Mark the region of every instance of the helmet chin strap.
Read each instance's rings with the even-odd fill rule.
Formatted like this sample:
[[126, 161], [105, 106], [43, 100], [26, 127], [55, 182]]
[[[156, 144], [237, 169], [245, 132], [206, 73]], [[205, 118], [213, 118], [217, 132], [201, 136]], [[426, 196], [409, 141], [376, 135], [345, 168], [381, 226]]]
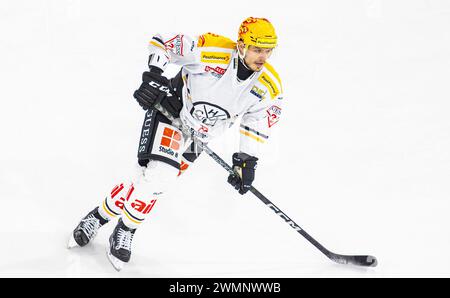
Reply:
[[237, 46], [239, 59], [240, 59], [242, 63], [245, 67], [246, 69], [250, 70], [250, 68], [246, 65], [245, 61], [245, 57], [247, 53], [248, 48], [246, 45], [244, 48], [243, 53], [242, 55], [238, 45]]

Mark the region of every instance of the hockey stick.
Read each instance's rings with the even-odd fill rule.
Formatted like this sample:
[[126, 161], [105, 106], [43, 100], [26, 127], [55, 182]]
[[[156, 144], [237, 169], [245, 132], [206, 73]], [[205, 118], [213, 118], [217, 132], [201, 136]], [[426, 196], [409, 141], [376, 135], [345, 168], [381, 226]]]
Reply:
[[[252, 186], [250, 190], [253, 194], [271, 209], [295, 230], [305, 238], [331, 260], [340, 264], [351, 264], [359, 266], [374, 267], [378, 264], [376, 257], [369, 255], [343, 255], [334, 253], [328, 250], [311, 236], [269, 200], [256, 189]], [[205, 144], [201, 142], [196, 142], [210, 157], [231, 174], [234, 175], [235, 173], [230, 165], [229, 165]], [[154, 107], [173, 122], [175, 119], [167, 110], [158, 103]], [[178, 127], [183, 130], [181, 126]]]
[[[335, 262], [342, 264], [351, 264], [361, 266], [368, 266], [373, 267], [377, 266], [377, 260], [374, 256], [366, 255], [342, 255], [334, 253], [330, 251], [323, 246], [305, 231], [297, 224], [292, 220], [268, 199], [252, 186], [250, 190], [253, 194], [271, 209], [296, 231], [304, 237], [324, 254], [330, 259]], [[203, 150], [219, 164], [231, 174], [235, 174], [232, 168], [222, 159], [207, 146], [203, 144], [199, 146], [201, 146]]]

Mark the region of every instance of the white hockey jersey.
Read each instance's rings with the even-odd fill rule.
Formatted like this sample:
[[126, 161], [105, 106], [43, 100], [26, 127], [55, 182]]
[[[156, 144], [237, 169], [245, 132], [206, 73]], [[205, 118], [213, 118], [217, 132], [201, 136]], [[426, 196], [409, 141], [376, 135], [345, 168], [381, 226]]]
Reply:
[[[184, 86], [182, 91], [183, 108], [179, 115], [183, 124], [189, 127], [192, 133], [203, 142], [207, 142], [223, 133], [227, 128], [231, 127], [238, 117], [242, 115], [240, 126], [240, 151], [254, 156], [258, 155], [260, 145], [266, 143], [269, 138], [271, 127], [280, 120], [282, 97], [282, 87], [280, 78], [272, 66], [266, 63], [261, 71], [255, 72], [244, 81], [240, 81], [237, 76], [238, 56], [236, 43], [229, 39], [212, 33], [208, 33], [195, 38], [180, 34], [172, 37], [156, 35], [156, 38], [164, 43], [166, 54], [170, 62], [182, 66], [182, 75]], [[161, 46], [151, 40], [149, 46], [150, 54], [161, 51]]]

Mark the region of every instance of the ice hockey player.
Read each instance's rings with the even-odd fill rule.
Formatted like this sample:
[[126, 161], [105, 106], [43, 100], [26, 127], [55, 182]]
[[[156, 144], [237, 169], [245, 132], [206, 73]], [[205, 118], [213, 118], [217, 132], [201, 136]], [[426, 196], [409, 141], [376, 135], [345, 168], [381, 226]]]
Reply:
[[[204, 34], [194, 38], [183, 34], [168, 36], [154, 35], [149, 44], [149, 70], [143, 73], [141, 86], [134, 93], [134, 97], [141, 107], [146, 111], [137, 154], [136, 176], [128, 182], [123, 181], [114, 187], [104, 200], [84, 217], [72, 232], [68, 247], [85, 246], [97, 235], [98, 229], [113, 219], [119, 219], [109, 239], [108, 258], [116, 270], [121, 270], [124, 264], [130, 260], [132, 241], [136, 230], [144, 221], [154, 206], [159, 196], [169, 188], [176, 187], [176, 178], [194, 162], [201, 152], [200, 143], [207, 143], [212, 139], [219, 136], [240, 117], [240, 143], [238, 152], [232, 154], [232, 164], [236, 174], [228, 176], [228, 182], [241, 194], [245, 194], [250, 188], [254, 179], [259, 146], [267, 142], [272, 126], [278, 122], [281, 112], [282, 92], [281, 81], [276, 71], [267, 61], [277, 45], [277, 36], [273, 26], [267, 19], [250, 17], [240, 24], [237, 43], [225, 37], [210, 33]], [[170, 62], [181, 66], [179, 73], [170, 80], [162, 74]], [[154, 107], [158, 104], [171, 114], [182, 128], [171, 121]]]

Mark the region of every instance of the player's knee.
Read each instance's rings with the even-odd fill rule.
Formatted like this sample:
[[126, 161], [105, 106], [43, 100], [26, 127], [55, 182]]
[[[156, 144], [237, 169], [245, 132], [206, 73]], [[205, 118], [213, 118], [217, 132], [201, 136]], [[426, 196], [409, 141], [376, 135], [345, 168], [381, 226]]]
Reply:
[[147, 165], [143, 172], [143, 180], [148, 183], [153, 184], [157, 184], [163, 189], [167, 189], [176, 180], [179, 170], [176, 168], [168, 164], [161, 161], [150, 160]]

